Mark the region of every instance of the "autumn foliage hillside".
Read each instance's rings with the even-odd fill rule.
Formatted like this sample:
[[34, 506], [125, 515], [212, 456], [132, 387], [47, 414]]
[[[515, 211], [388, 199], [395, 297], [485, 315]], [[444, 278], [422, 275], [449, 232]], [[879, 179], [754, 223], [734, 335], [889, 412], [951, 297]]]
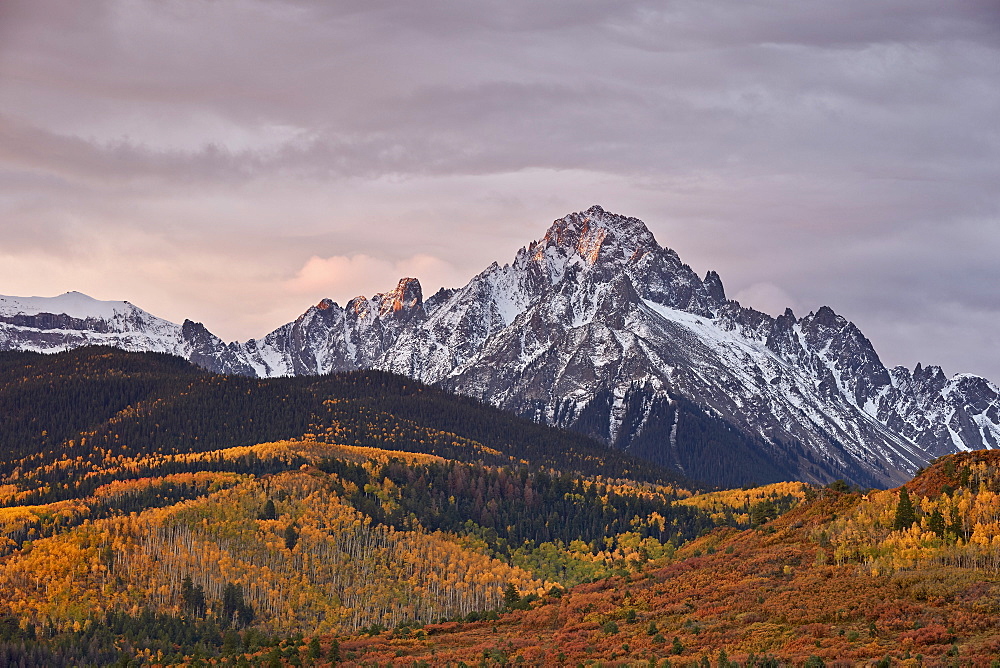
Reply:
[[235, 642], [248, 651], [275, 639], [496, 614], [506, 591], [529, 596], [635, 569], [639, 563], [671, 555], [680, 545], [720, 524], [703, 510], [676, 502], [691, 493], [673, 473], [637, 462], [584, 436], [553, 430], [389, 373], [369, 373], [264, 380], [213, 375], [170, 356], [93, 348], [48, 356], [29, 353], [0, 353], [0, 665], [100, 664], [121, 658], [180, 657], [195, 650], [212, 656]]
[[1000, 649], [1000, 452], [967, 453], [941, 458], [901, 489], [861, 493], [838, 482], [824, 489], [789, 481], [757, 488], [710, 491], [581, 436], [543, 427], [400, 377], [379, 373], [263, 380], [212, 375], [169, 356], [84, 348], [57, 356], [0, 353], [0, 665], [420, 665], [474, 664], [719, 666], [746, 665], [989, 665]]
[[[653, 563], [625, 576], [618, 575], [531, 603], [529, 610], [509, 612], [494, 623], [428, 625], [419, 639], [389, 635], [338, 639], [339, 649], [352, 658], [346, 665], [370, 665], [384, 660], [400, 666], [427, 660], [431, 665], [522, 662], [532, 665], [679, 666], [824, 665], [995, 666], [1000, 654], [1000, 574], [995, 558], [1000, 470], [995, 452], [975, 452], [944, 457], [906, 486], [911, 506], [904, 503], [899, 519], [902, 489], [861, 494], [829, 489], [810, 490], [808, 502], [757, 528], [742, 530], [724, 527], [682, 547], [668, 563]], [[940, 537], [929, 524], [936, 510], [948, 519]]]
[[706, 511], [677, 502], [691, 493], [674, 487], [614, 478], [590, 477], [524, 465], [499, 467], [446, 459], [439, 456], [301, 439], [204, 452], [111, 457], [103, 465], [89, 464], [79, 486], [62, 486], [59, 495], [77, 494], [47, 503], [26, 503], [25, 481], [39, 479], [31, 469], [10, 477], [0, 489], [9, 499], [0, 509], [0, 596], [6, 605], [0, 615], [0, 664], [57, 665], [125, 658], [177, 662], [193, 652], [216, 656], [229, 643], [250, 653], [281, 638], [332, 632], [347, 634], [444, 620], [495, 617], [508, 595], [536, 597], [614, 573], [632, 573], [651, 560], [669, 560], [679, 546], [719, 525]]

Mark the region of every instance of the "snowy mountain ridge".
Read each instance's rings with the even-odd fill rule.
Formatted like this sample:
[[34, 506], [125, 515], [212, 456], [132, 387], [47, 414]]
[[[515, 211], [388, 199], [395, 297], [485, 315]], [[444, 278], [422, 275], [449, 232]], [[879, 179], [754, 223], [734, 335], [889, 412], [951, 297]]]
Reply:
[[344, 308], [327, 299], [261, 339], [225, 344], [198, 323], [171, 324], [124, 302], [98, 302], [76, 292], [50, 299], [0, 297], [0, 348], [55, 351], [91, 343], [178, 354], [214, 371], [268, 377], [375, 368], [404, 374], [551, 424], [580, 430], [654, 461], [723, 485], [791, 478], [819, 481], [843, 478], [865, 485], [895, 485], [939, 455], [957, 450], [995, 448], [1000, 440], [1000, 390], [986, 379], [965, 373], [947, 379], [937, 366], [887, 369], [859, 328], [826, 306], [799, 319], [789, 310], [776, 318], [728, 300], [720, 277], [714, 271], [701, 278], [672, 250], [660, 246], [641, 221], [594, 208], [556, 220], [542, 238], [522, 248], [508, 265], [493, 264], [460, 289], [440, 291], [425, 301], [418, 280], [404, 277], [390, 292], [350, 300]]
[[87, 345], [110, 345], [128, 350], [164, 352], [189, 357], [191, 351], [185, 340], [182, 326], [156, 317], [126, 301], [100, 301], [78, 292], [68, 292], [55, 297], [20, 297], [0, 296], [0, 344], [4, 349], [33, 350], [41, 352], [51, 352]]

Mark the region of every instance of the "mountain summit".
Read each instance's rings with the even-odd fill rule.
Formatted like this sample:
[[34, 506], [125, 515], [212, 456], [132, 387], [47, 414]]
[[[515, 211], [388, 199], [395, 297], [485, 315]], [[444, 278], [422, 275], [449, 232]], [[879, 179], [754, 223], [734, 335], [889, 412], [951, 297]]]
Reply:
[[794, 478], [822, 483], [841, 477], [864, 486], [898, 485], [934, 457], [954, 451], [997, 447], [1000, 436], [1000, 390], [987, 380], [967, 374], [947, 379], [938, 367], [885, 368], [867, 337], [852, 323], [825, 306], [799, 319], [789, 310], [776, 318], [727, 300], [721, 277], [711, 270], [701, 279], [673, 250], [660, 246], [642, 221], [593, 207], [555, 221], [542, 238], [520, 249], [510, 264], [492, 264], [460, 289], [442, 290], [425, 300], [418, 280], [403, 277], [392, 291], [352, 299], [344, 308], [327, 299], [263, 338], [226, 345], [197, 322], [172, 326], [124, 302], [95, 302], [90, 313], [80, 299], [0, 298], [0, 346], [6, 349], [60, 350], [90, 343], [173, 352], [215, 371], [264, 377], [326, 373], [372, 367], [404, 374], [554, 425], [581, 431], [649, 460], [716, 484], [739, 485]]
[[620, 265], [632, 258], [635, 254], [646, 249], [659, 248], [652, 234], [641, 220], [606, 212], [596, 205], [584, 212], [569, 215], [554, 222], [542, 240], [535, 242], [528, 247], [528, 253], [534, 253], [533, 257], [539, 260], [550, 250], [561, 248], [563, 257], [579, 258], [588, 266], [600, 264]]

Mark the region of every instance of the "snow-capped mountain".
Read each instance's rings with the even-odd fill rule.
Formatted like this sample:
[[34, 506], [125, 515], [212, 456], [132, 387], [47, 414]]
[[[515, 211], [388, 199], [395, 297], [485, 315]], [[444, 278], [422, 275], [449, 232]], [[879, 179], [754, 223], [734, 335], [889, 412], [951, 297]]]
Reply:
[[31, 297], [27, 298], [0, 296], [0, 341], [5, 349], [35, 350], [42, 352], [58, 351], [85, 345], [111, 345], [140, 352], [145, 350], [181, 354], [187, 353], [181, 326], [156, 317], [125, 301], [99, 301], [78, 292], [69, 292], [56, 297]]
[[510, 264], [490, 266], [461, 289], [440, 291], [424, 301], [419, 281], [404, 277], [391, 292], [352, 299], [344, 308], [326, 299], [260, 340], [225, 344], [197, 322], [173, 325], [124, 302], [97, 302], [75, 292], [52, 299], [0, 297], [0, 348], [53, 351], [93, 343], [179, 354], [211, 370], [267, 377], [377, 368], [408, 375], [546, 422], [583, 431], [656, 462], [673, 466], [696, 478], [730, 485], [786, 478], [820, 481], [843, 478], [865, 485], [898, 484], [937, 455], [959, 450], [997, 447], [1000, 436], [1000, 389], [983, 378], [966, 374], [947, 379], [939, 367], [886, 368], [860, 330], [826, 306], [799, 319], [790, 310], [776, 318], [727, 300], [721, 279], [714, 271], [701, 278], [671, 250], [660, 246], [642, 222], [595, 207], [555, 221], [543, 238], [521, 249]]
[[90, 345], [111, 346], [130, 351], [168, 353], [184, 357], [200, 365], [217, 371], [235, 369], [241, 365], [241, 360], [229, 352], [227, 345], [200, 324], [187, 320], [181, 325], [159, 318], [126, 301], [100, 301], [74, 290], [55, 297], [22, 297], [0, 296], [0, 350], [21, 350], [52, 353]]

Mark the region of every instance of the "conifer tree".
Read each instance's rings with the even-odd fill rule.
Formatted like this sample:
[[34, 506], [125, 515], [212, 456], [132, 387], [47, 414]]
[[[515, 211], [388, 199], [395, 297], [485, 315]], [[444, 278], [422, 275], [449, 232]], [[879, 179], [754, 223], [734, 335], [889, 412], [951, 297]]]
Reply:
[[945, 531], [945, 522], [942, 514], [938, 508], [935, 508], [929, 519], [929, 528], [939, 537], [944, 537]]
[[906, 488], [902, 486], [900, 493], [893, 526], [894, 530], [904, 530], [909, 528], [916, 520], [916, 516], [913, 504]]
[[521, 598], [514, 584], [509, 582], [504, 592], [504, 606], [510, 609], [517, 605]]
[[307, 655], [309, 658], [314, 660], [320, 658], [321, 654], [321, 650], [319, 636], [313, 636], [309, 643]]
[[259, 519], [264, 520], [271, 520], [276, 519], [276, 509], [273, 500], [269, 498], [266, 503], [262, 511], [259, 516]]
[[284, 539], [285, 545], [288, 550], [292, 550], [297, 542], [299, 536], [298, 532], [293, 524], [289, 524], [284, 532]]

